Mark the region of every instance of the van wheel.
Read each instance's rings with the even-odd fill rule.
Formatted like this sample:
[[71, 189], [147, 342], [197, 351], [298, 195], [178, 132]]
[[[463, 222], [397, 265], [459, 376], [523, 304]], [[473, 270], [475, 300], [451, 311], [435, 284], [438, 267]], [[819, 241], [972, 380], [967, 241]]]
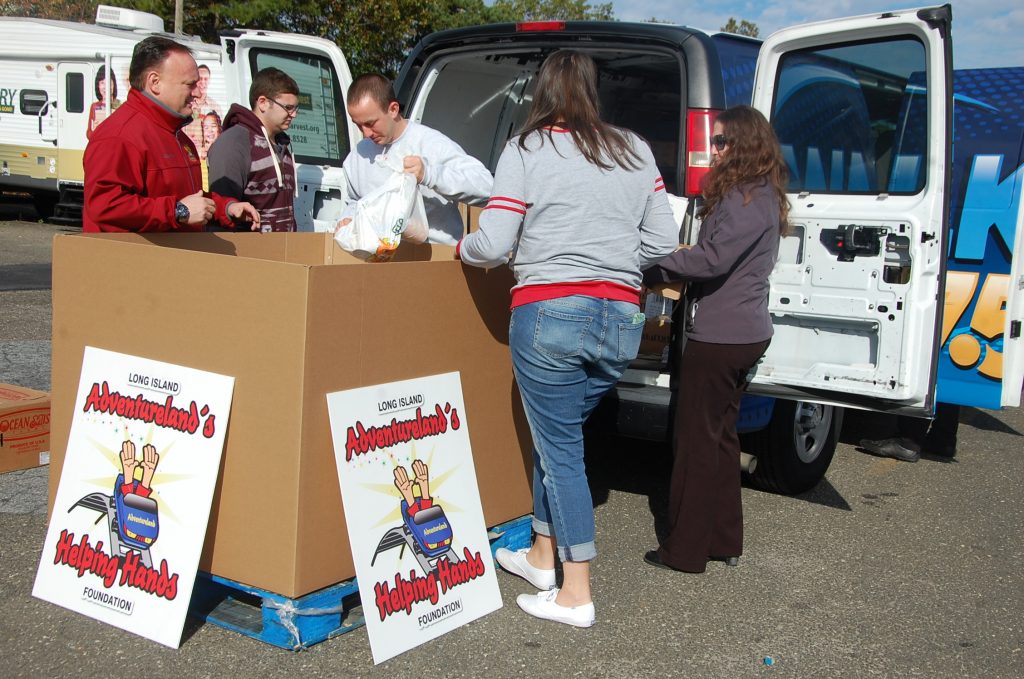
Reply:
[[767, 491], [786, 494], [797, 494], [813, 488], [824, 476], [833, 458], [842, 424], [843, 410], [832, 406], [808, 402], [778, 399], [775, 403], [772, 419], [765, 429], [740, 436], [742, 449], [758, 458], [754, 474], [746, 475], [751, 485]]

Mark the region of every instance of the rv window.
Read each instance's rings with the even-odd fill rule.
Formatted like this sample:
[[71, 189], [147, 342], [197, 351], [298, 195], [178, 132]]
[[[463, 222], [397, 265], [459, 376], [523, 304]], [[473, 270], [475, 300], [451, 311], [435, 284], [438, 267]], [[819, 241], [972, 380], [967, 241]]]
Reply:
[[928, 134], [927, 116], [926, 59], [924, 44], [915, 39], [902, 37], [792, 52], [784, 56], [780, 64], [772, 118], [790, 173], [790, 191], [798, 192], [870, 194], [889, 193], [915, 194], [924, 188]]
[[253, 50], [250, 65], [253, 74], [267, 67], [276, 67], [296, 80], [300, 91], [298, 98], [299, 112], [288, 130], [296, 160], [301, 163], [339, 166], [347, 155], [349, 148], [344, 98], [337, 75], [329, 58], [318, 55], [272, 50]]
[[42, 109], [47, 105], [49, 98], [47, 92], [40, 90], [21, 90], [20, 95], [20, 109], [21, 113], [26, 115], [37, 116]]
[[66, 80], [65, 84], [66, 88], [65, 111], [69, 113], [82, 113], [85, 109], [85, 99], [84, 76], [82, 73], [70, 72], [66, 74]]

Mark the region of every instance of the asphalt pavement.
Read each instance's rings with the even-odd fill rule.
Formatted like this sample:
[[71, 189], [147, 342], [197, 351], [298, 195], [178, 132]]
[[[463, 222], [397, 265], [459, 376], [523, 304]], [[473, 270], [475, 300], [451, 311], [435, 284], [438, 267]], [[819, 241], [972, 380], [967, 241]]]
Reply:
[[[30, 597], [46, 526], [46, 468], [0, 474], [0, 675], [7, 677], [219, 677], [224, 676], [397, 677], [1024, 677], [1024, 530], [1024, 491], [1018, 475], [1024, 456], [1024, 414], [1019, 408], [996, 412], [964, 408], [958, 454], [952, 461], [926, 457], [914, 464], [872, 457], [854, 448], [859, 439], [887, 434], [893, 421], [875, 414], [848, 411], [841, 443], [825, 480], [810, 492], [791, 498], [744, 488], [746, 551], [737, 569], [713, 562], [702, 576], [650, 569], [641, 556], [655, 545], [655, 515], [664, 499], [669, 461], [665, 448], [622, 439], [589, 441], [588, 465], [596, 508], [599, 556], [593, 566], [597, 625], [585, 631], [529, 618], [516, 607], [514, 597], [530, 587], [507, 573], [498, 574], [503, 609], [375, 667], [364, 627], [294, 654], [208, 624], [189, 621], [180, 649], [170, 649]], [[75, 229], [22, 221], [0, 221], [0, 381], [49, 390], [50, 319], [49, 256], [53, 234]], [[31, 218], [30, 207], [0, 201], [0, 220]]]

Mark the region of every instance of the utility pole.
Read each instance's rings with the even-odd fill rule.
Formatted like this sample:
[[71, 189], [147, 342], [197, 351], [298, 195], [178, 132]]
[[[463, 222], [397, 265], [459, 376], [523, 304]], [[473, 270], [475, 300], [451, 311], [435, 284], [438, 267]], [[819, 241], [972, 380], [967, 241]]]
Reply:
[[183, 0], [175, 0], [174, 29], [175, 34], [179, 35], [183, 34]]

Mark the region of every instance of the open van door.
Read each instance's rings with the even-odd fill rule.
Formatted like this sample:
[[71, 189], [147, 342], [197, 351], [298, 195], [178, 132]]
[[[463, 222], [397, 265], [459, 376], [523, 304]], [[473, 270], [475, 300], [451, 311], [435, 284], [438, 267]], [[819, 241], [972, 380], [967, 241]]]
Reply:
[[[1002, 352], [996, 352], [993, 347], [986, 348], [985, 356], [993, 356], [993, 363], [998, 363], [1001, 374], [990, 376], [1001, 378], [999, 405], [1005, 407], [1020, 407], [1024, 382], [1024, 296], [1024, 199], [1019, 188], [1016, 192], [1016, 223], [1013, 229], [1014, 237], [1011, 247], [1011, 270], [1009, 278], [1005, 282], [1005, 289], [994, 301], [985, 315], [985, 319], [994, 317], [996, 326], [1002, 324]], [[1024, 166], [1019, 166], [1014, 176], [1018, 187], [1024, 186]], [[979, 323], [973, 319], [979, 315], [977, 304], [972, 315], [972, 329], [977, 331]], [[991, 377], [980, 370], [985, 364], [983, 358], [979, 364], [979, 372], [987, 377]], [[980, 299], [985, 299], [983, 286]], [[1001, 278], [997, 275], [991, 277], [995, 280]]]
[[782, 239], [778, 263], [771, 277], [769, 302], [775, 333], [767, 353], [757, 367], [751, 391], [804, 400], [927, 415], [934, 409], [934, 392], [945, 262], [952, 118], [951, 7], [885, 13], [798, 26], [775, 33], [761, 46], [752, 103], [769, 118], [778, 136], [788, 167], [791, 234]]
[[299, 231], [332, 231], [343, 206], [346, 186], [342, 163], [359, 137], [357, 129], [349, 124], [345, 104], [345, 95], [352, 79], [348, 64], [339, 48], [329, 41], [309, 36], [257, 31], [229, 31], [221, 34], [226, 57], [224, 64], [225, 72], [233, 72], [234, 77], [228, 78], [228, 95], [232, 100], [248, 101], [248, 91], [254, 74], [267, 67], [276, 67], [295, 79], [299, 86], [299, 114], [293, 121], [288, 132], [295, 155], [298, 187], [295, 203], [295, 215]]

